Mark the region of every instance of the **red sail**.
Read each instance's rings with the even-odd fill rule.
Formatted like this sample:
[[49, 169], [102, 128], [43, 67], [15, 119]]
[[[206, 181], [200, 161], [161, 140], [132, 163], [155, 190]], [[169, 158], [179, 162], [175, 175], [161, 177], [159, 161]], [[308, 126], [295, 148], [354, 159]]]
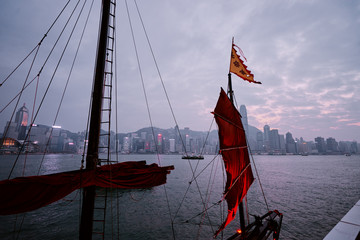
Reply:
[[148, 188], [166, 183], [166, 175], [175, 167], [171, 166], [165, 167], [160, 167], [156, 164], [147, 165], [144, 160], [139, 162], [126, 162], [109, 165], [105, 165], [94, 170], [80, 170], [40, 176], [22, 177], [9, 180], [0, 181], [0, 215], [4, 215], [15, 214], [30, 211], [45, 206], [66, 196], [77, 189], [90, 186], [96, 186], [110, 188], [124, 188], [129, 189], [144, 188]]
[[241, 121], [241, 116], [229, 99], [222, 88], [217, 104], [213, 113], [219, 129], [220, 151], [222, 155], [226, 169], [227, 179], [224, 195], [228, 205], [228, 215], [224, 223], [219, 228], [215, 234], [215, 236], [225, 228], [235, 217], [237, 210], [239, 204], [245, 196], [254, 179], [250, 165], [248, 150], [243, 125]]

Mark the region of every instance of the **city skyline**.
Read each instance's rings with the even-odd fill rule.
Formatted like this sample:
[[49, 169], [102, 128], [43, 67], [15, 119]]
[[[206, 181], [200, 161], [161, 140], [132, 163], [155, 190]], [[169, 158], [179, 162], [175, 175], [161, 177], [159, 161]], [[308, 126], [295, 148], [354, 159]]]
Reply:
[[[266, 124], [284, 134], [289, 131], [296, 137], [312, 140], [319, 136], [347, 141], [360, 141], [360, 71], [357, 65], [360, 60], [360, 35], [358, 31], [360, 3], [332, 1], [291, 2], [271, 1], [243, 2], [239, 1], [219, 2], [200, 1], [195, 3], [188, 0], [174, 3], [158, 0], [152, 3], [144, 2], [139, 5], [166, 88], [179, 126], [204, 131], [208, 130], [213, 117], [210, 113], [215, 106], [220, 87], [226, 88], [232, 37], [245, 54], [249, 68], [262, 85], [250, 84], [233, 75], [233, 85], [237, 103], [246, 105], [249, 124], [260, 129]], [[0, 83], [40, 40], [65, 3], [31, 2], [27, 4], [16, 2], [5, 2], [1, 8], [0, 45]], [[96, 2], [85, 37], [84, 45], [80, 49], [74, 72], [56, 124], [75, 132], [85, 129], [91, 88], [98, 20], [94, 18], [99, 12], [100, 2]], [[117, 64], [121, 73], [118, 104], [121, 121], [119, 132], [132, 132], [144, 126], [150, 126], [149, 122], [134, 52], [124, 14], [118, 14], [118, 33], [122, 36], [118, 56], [127, 56]], [[143, 69], [154, 126], [169, 128], [176, 125], [173, 120], [152, 64], [144, 64]], [[66, 57], [54, 79], [53, 88], [35, 122], [44, 124], [53, 122], [73, 55], [66, 53]], [[25, 78], [28, 68], [23, 66], [20, 71], [0, 87], [1, 110], [18, 91]], [[44, 69], [40, 80], [39, 93], [43, 93], [53, 69]], [[35, 89], [33, 85], [29, 93], [24, 93], [19, 104], [26, 102], [31, 111]], [[3, 129], [12, 111], [11, 106], [0, 114], [0, 129]], [[42, 44], [42, 50], [49, 50], [56, 37], [51, 31]], [[141, 61], [146, 62], [151, 58], [143, 46], [147, 44], [139, 40]], [[31, 77], [35, 76], [46, 54], [39, 53], [40, 63], [36, 62]], [[121, 11], [125, 8], [119, 2], [117, 10]], [[17, 18], [13, 18], [12, 12], [17, 12]], [[137, 36], [142, 35], [137, 27]], [[129, 12], [134, 13], [133, 5]], [[56, 62], [55, 58], [49, 61]]]
[[[21, 140], [25, 139], [25, 132], [29, 122], [28, 121], [28, 110], [25, 103], [17, 110], [16, 115], [15, 121], [11, 122], [10, 127], [7, 131], [7, 136], [12, 138]], [[273, 128], [268, 124], [264, 125], [263, 128], [258, 128], [248, 123], [247, 110], [245, 105], [241, 105], [238, 110], [242, 117], [242, 119], [246, 133], [250, 135], [249, 130], [249, 126], [256, 129], [256, 130], [262, 132], [264, 140], [268, 140], [269, 136], [268, 135], [270, 131], [274, 130], [279, 133], [276, 134], [286, 136], [289, 132], [292, 136], [292, 131], [283, 132], [279, 132], [278, 128]], [[302, 139], [305, 141], [316, 141], [316, 138], [322, 138], [326, 139], [333, 138], [339, 141], [356, 141], [355, 139], [351, 140], [337, 139], [332, 136], [327, 137], [321, 136], [317, 136], [312, 139], [306, 139], [302, 136], [293, 136], [296, 140]], [[68, 129], [63, 128], [57, 125], [53, 126], [50, 124], [41, 124], [40, 125], [51, 127], [55, 129], [61, 129], [75, 133], [84, 132], [85, 129], [77, 131], [72, 131]], [[129, 134], [140, 131], [139, 130], [151, 127], [150, 125], [146, 127], [141, 127], [135, 131], [121, 132], [117, 132], [117, 134]], [[4, 134], [8, 125], [4, 125], [6, 126], [0, 132], [0, 136]], [[173, 127], [169, 128], [163, 128], [160, 126], [154, 126], [154, 128], [165, 129], [165, 130], [174, 128]], [[255, 134], [252, 129], [252, 139], [257, 140]], [[200, 130], [194, 129], [190, 130], [197, 132], [205, 132]], [[189, 129], [191, 128], [184, 126], [184, 127], [179, 129]], [[218, 130], [213, 128], [209, 130], [211, 131]], [[22, 130], [20, 132], [20, 125], [22, 126]], [[39, 123], [34, 123], [36, 127]], [[116, 131], [110, 130], [114, 132]]]

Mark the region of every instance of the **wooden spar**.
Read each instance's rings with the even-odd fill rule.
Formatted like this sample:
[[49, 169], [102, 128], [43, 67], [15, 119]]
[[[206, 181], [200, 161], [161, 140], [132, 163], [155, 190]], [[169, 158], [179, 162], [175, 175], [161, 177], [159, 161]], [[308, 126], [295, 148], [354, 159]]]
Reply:
[[[110, 11], [110, 0], [102, 0], [102, 8], [100, 28], [100, 32], [98, 42], [97, 54], [92, 95], [92, 100], [90, 126], [86, 162], [86, 169], [95, 169], [98, 162], [98, 150], [101, 121], [101, 114], [104, 76], [106, 55], [108, 31]], [[95, 186], [94, 186], [84, 188], [80, 227], [79, 235], [79, 239], [92, 239], [93, 225], [93, 218], [95, 195]]]
[[[244, 210], [243, 203], [242, 200], [239, 204], [239, 214], [240, 224], [241, 232], [245, 233], [245, 227], [246, 227], [245, 223]], [[228, 95], [231, 102], [234, 106], [233, 92], [232, 88], [231, 73], [229, 73], [228, 76]]]

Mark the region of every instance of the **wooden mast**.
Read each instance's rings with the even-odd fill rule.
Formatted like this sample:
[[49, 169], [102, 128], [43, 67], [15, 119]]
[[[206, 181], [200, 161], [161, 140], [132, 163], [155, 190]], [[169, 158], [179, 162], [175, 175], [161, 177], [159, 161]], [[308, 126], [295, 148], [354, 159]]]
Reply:
[[[246, 226], [245, 224], [244, 209], [242, 200], [239, 204], [239, 210], [240, 226], [242, 234], [244, 231], [245, 233], [245, 228]], [[234, 103], [233, 95], [232, 84], [231, 77], [231, 73], [229, 73], [228, 76], [228, 93], [227, 91], [230, 100], [233, 105]]]
[[[239, 204], [239, 214], [240, 224], [241, 232], [243, 233], [245, 232], [245, 228], [246, 226], [245, 224], [244, 209], [242, 200]], [[232, 104], [234, 105], [234, 101], [233, 94], [232, 85], [231, 74], [229, 71], [228, 78], [228, 91], [227, 93]], [[233, 49], [234, 39], [234, 38], [232, 38], [232, 47]], [[231, 50], [231, 57], [232, 55], [232, 48]]]
[[[103, 90], [103, 86], [107, 43], [110, 9], [110, 0], [103, 0], [102, 3], [100, 30], [98, 42], [97, 54], [92, 95], [92, 100], [90, 124], [86, 163], [86, 169], [90, 170], [96, 168], [98, 161], [98, 150], [100, 130], [101, 120], [101, 113]], [[83, 200], [81, 218], [79, 235], [79, 239], [92, 239], [93, 225], [93, 219], [95, 196], [95, 186], [94, 186], [84, 188], [83, 195]]]

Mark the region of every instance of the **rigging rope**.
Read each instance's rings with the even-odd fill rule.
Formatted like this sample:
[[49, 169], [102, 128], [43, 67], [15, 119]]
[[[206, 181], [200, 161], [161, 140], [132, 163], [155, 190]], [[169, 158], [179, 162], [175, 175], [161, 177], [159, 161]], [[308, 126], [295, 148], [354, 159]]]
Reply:
[[0, 88], [11, 76], [24, 62], [32, 53], [35, 49], [39, 47], [43, 41], [45, 39], [52, 28], [62, 14], [64, 10], [65, 10], [67, 6], [70, 2], [70, 0], [68, 0], [68, 1], [57, 16], [56, 18], [51, 25], [47, 31], [39, 42], [30, 52], [15, 68], [3, 81], [3, 82], [0, 83]]
[[[77, 57], [81, 44], [86, 26], [87, 26], [87, 22], [86, 22], [81, 35], [72, 63], [70, 69], [66, 82], [65, 86], [63, 90], [62, 94], [56, 113], [53, 123], [53, 127], [56, 123], [62, 104], [72, 73]], [[81, 9], [73, 27], [71, 33], [65, 46], [63, 52], [64, 53], [72, 36], [80, 18], [85, 6], [86, 2], [85, 0]], [[39, 174], [49, 145], [52, 137], [53, 129], [54, 128], [51, 128], [49, 136], [41, 162], [38, 170], [38, 174]], [[74, 10], [75, 10], [77, 6], [76, 6]]]
[[[170, 108], [173, 119], [176, 125], [177, 126], [179, 126], [176, 119], [171, 103], [165, 87], [165, 85], [156, 60], [155, 55], [152, 48], [147, 32], [138, 7], [136, 0], [134, 0], [135, 5], [138, 13], [139, 18], [141, 22], [148, 44], [150, 50], [159, 76], [164, 92], [165, 95], [168, 102], [169, 108]], [[177, 127], [178, 134], [179, 134], [184, 150], [187, 155], [186, 148], [182, 137], [180, 131], [179, 127]]]
[[[117, 91], [118, 87], [118, 79], [117, 75], [118, 71], [117, 66], [117, 39], [116, 22], [115, 20], [113, 24], [114, 26], [114, 30], [113, 28], [115, 38], [114, 45], [114, 53], [115, 51], [114, 57], [115, 67], [114, 71], [115, 79], [114, 78], [115, 87], [114, 92], [115, 90], [115, 133], [116, 131], [115, 138], [115, 148], [116, 156], [115, 154], [117, 164], [119, 161], [119, 151], [118, 147], [119, 143], [118, 134], [118, 95]], [[118, 189], [116, 192], [116, 223], [118, 240], [120, 240], [120, 195]]]
[[[30, 135], [31, 130], [34, 123], [40, 110], [51, 85], [55, 76], [55, 74], [60, 64], [64, 54], [66, 47], [65, 47], [58, 62], [51, 78], [47, 87], [40, 103], [37, 110], [33, 120], [30, 124], [30, 126], [27, 134], [25, 138], [26, 139], [28, 139]], [[58, 42], [74, 13], [79, 3], [79, 0], [73, 10], [61, 32], [54, 45], [39, 72], [38, 74], [39, 76], [43, 68], [47, 62], [50, 56]], [[18, 155], [15, 161], [8, 177], [9, 180], [10, 178], [19, 158], [20, 154], [24, 148], [24, 145], [22, 145]], [[66, 45], [67, 46], [68, 42]]]
[[[249, 145], [248, 140], [246, 135], [245, 133], [246, 143], [246, 144], [248, 147], [249, 156], [251, 156], [251, 159], [253, 163], [256, 175], [258, 180], [259, 180], [259, 184], [264, 200], [266, 206], [268, 211], [269, 211], [269, 208], [264, 191], [262, 185], [259, 174], [258, 173], [256, 166], [251, 149]], [[247, 208], [247, 200], [246, 203], [246, 211], [248, 211]], [[238, 47], [241, 52], [242, 52], [240, 48]], [[236, 44], [235, 46], [237, 47]], [[237, 101], [236, 104], [237, 106]], [[236, 102], [236, 99], [235, 100]]]
[[269, 211], [269, 208], [266, 198], [262, 185], [259, 174], [258, 173], [254, 159], [250, 148], [248, 148], [250, 152], [251, 157], [254, 167], [255, 171], [259, 181], [259, 185], [261, 189], [264, 200], [268, 211]]
[[[11, 76], [25, 61], [34, 51], [36, 48], [36, 52], [35, 54], [24, 83], [22, 88], [20, 92], [2, 109], [0, 113], [8, 106], [17, 98], [19, 98], [15, 106], [14, 111], [17, 109], [18, 104], [25, 89], [37, 78], [37, 81], [34, 99], [30, 127], [23, 143], [15, 161], [8, 177], [9, 180], [21, 153], [23, 150], [26, 143], [28, 142], [27, 139], [29, 139], [30, 130], [36, 118], [37, 114], [34, 117], [35, 106], [38, 87], [40, 74], [45, 64], [43, 66], [39, 72], [36, 77], [34, 77], [28, 84], [27, 81], [28, 79], [37, 56], [41, 45], [43, 41], [47, 36], [50, 31], [56, 22], [67, 6], [70, 0], [65, 4], [65, 5], [43, 37], [34, 49], [30, 51], [30, 52], [20, 63], [8, 76], [0, 85], [1, 87]], [[26, 214], [23, 214], [22, 217], [18, 232], [17, 233], [16, 239], [18, 239], [20, 235], [20, 231], [21, 231], [24, 220]], [[25, 168], [27, 156], [26, 153], [23, 169], [23, 176], [25, 173]], [[15, 219], [14, 226], [14, 232], [16, 232], [16, 220]], [[4, 135], [5, 137], [8, 130], [8, 127]], [[12, 121], [13, 116], [12, 114], [10, 121]]]
[[[141, 69], [141, 66], [137, 49], [136, 44], [134, 33], [130, 16], [127, 0], [125, 0], [126, 7], [127, 13], [128, 18], [132, 36], [132, 38], [136, 54], [137, 61], [142, 85], [144, 95], [146, 103], [148, 115], [151, 127], [154, 142], [156, 142], [156, 140], [150, 109], [146, 92], [144, 80]], [[164, 84], [154, 55], [144, 24], [142, 20], [140, 12], [137, 5], [136, 1], [134, 1], [138, 14], [140, 21], [141, 19], [142, 26], [148, 42], [149, 47], [151, 52], [161, 81], [164, 88]], [[173, 226], [173, 222], [171, 214], [170, 205], [170, 203], [168, 197], [166, 186], [164, 184], [164, 187], [165, 195], [169, 212], [171, 223], [172, 227]], [[159, 150], [157, 145], [155, 145], [156, 147], [157, 156], [159, 165], [161, 165], [159, 154]], [[175, 233], [173, 228], [172, 229], [173, 237], [175, 240]], [[167, 96], [168, 102], [170, 104], [169, 100]], [[166, 93], [165, 87], [164, 89], [165, 93]], [[172, 110], [171, 106], [171, 104], [170, 107]]]
[[[135, 5], [138, 12], [139, 18], [143, 27], [146, 38], [155, 64], [165, 95], [173, 117], [175, 123], [177, 127], [176, 128], [180, 137], [181, 142], [186, 155], [188, 155], [186, 147], [183, 139], [181, 135], [175, 115], [168, 95], [166, 90], [165, 85], [160, 72], [154, 53], [151, 46], [150, 41], [143, 22], [139, 9], [137, 5], [136, 0], [134, 0]], [[189, 165], [192, 172], [192, 181], [195, 181], [203, 203], [204, 205], [205, 203], [201, 194], [199, 185], [198, 184], [195, 175], [196, 170], [198, 165], [196, 165], [195, 171], [193, 168], [191, 164], [190, 160], [188, 160]], [[168, 197], [167, 199], [170, 216], [171, 218], [171, 214]], [[172, 218], [172, 222], [173, 222], [175, 218], [176, 217]], [[164, 185], [165, 190], [166, 192], [166, 188]], [[205, 141], [204, 145], [207, 142]], [[207, 135], [206, 140], [208, 136], [209, 135]], [[174, 238], [175, 240], [175, 236], [174, 234]], [[166, 196], [167, 198], [167, 193]]]

